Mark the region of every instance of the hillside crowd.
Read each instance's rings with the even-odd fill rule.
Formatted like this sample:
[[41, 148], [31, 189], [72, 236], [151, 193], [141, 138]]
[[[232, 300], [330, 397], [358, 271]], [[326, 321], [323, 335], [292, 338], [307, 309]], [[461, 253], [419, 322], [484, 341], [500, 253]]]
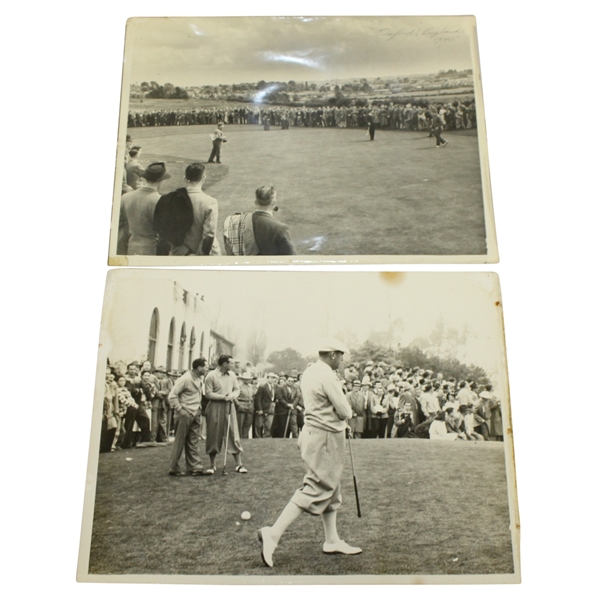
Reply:
[[178, 126], [191, 125], [215, 125], [220, 122], [229, 125], [239, 125], [244, 124], [281, 127], [286, 130], [290, 127], [319, 127], [362, 128], [368, 126], [368, 115], [372, 114], [376, 128], [394, 130], [430, 130], [434, 117], [438, 114], [444, 122], [446, 130], [477, 129], [476, 109], [474, 101], [456, 101], [429, 103], [425, 105], [392, 103], [366, 106], [334, 107], [327, 106], [315, 107], [264, 106], [220, 107], [168, 110], [130, 111], [128, 115], [128, 127]]
[[[480, 385], [472, 380], [445, 379], [442, 374], [416, 367], [408, 368], [370, 360], [362, 364], [354, 363], [338, 374], [352, 411], [349, 427], [352, 438], [419, 438], [437, 440], [504, 441], [501, 402], [493, 393], [492, 385]], [[177, 423], [175, 409], [178, 405], [171, 391], [176, 383], [189, 373], [153, 367], [150, 362], [131, 362], [124, 371], [108, 365], [106, 373], [100, 452], [106, 452], [135, 447], [151, 447], [167, 444], [174, 435]], [[232, 373], [240, 391], [234, 400], [235, 427], [240, 438], [297, 437], [303, 425], [304, 406], [299, 383], [301, 375], [295, 368], [287, 372], [270, 372], [259, 375], [252, 371], [240, 372], [237, 366]], [[202, 390], [201, 415], [205, 414], [209, 404]], [[206, 438], [206, 419], [202, 418], [201, 439]]]

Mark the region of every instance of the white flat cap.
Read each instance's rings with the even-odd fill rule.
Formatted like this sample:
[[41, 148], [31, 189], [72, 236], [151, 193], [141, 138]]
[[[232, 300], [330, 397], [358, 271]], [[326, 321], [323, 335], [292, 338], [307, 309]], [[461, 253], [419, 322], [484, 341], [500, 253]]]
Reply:
[[346, 353], [350, 353], [348, 348], [340, 341], [332, 337], [328, 337], [320, 341], [318, 348], [318, 352], [334, 352], [336, 351]]

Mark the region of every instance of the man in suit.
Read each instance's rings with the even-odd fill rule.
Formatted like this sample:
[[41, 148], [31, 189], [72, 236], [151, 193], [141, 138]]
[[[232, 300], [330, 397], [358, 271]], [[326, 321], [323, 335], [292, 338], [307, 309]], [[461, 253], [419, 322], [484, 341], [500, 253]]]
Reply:
[[274, 218], [274, 212], [279, 209], [276, 206], [276, 189], [272, 186], [269, 187], [263, 186], [256, 190], [256, 198], [255, 203], [258, 209], [254, 211], [252, 220], [254, 231], [254, 237], [259, 251], [259, 255], [295, 255], [295, 250], [290, 238], [288, 226], [282, 223]]
[[171, 176], [166, 170], [165, 162], [157, 162], [149, 165], [141, 175], [143, 183], [139, 188], [123, 195], [121, 199], [118, 244], [117, 253], [127, 255], [156, 255], [157, 251], [158, 239], [154, 227], [154, 211], [160, 197], [159, 188], [161, 182]]
[[377, 435], [373, 435], [373, 424], [371, 421], [369, 407], [375, 400], [375, 396], [371, 389], [370, 382], [364, 380], [361, 385], [361, 390], [364, 400], [364, 420], [362, 438], [373, 438]]
[[279, 377], [278, 383], [275, 388], [275, 399], [273, 421], [272, 419], [271, 436], [274, 438], [280, 438], [284, 437], [285, 428], [288, 416], [292, 407], [292, 400], [290, 390], [286, 382], [287, 378], [283, 372]]
[[269, 373], [265, 384], [258, 387], [255, 398], [254, 438], [270, 437], [270, 430], [272, 423], [272, 412], [274, 408], [273, 403], [275, 399], [275, 383], [278, 376], [274, 373]]
[[352, 416], [349, 420], [348, 423], [354, 438], [361, 438], [364, 431], [364, 420], [366, 401], [364, 396], [360, 389], [361, 385], [359, 380], [355, 379], [352, 383], [352, 390], [348, 393], [347, 398], [352, 410]]
[[185, 171], [186, 189], [193, 208], [194, 218], [193, 223], [187, 232], [181, 246], [174, 246], [170, 248], [170, 255], [220, 255], [220, 247], [216, 238], [216, 232], [219, 206], [216, 199], [206, 194], [202, 189], [206, 180], [205, 165], [198, 163], [194, 163], [187, 166]]
[[287, 435], [291, 435], [291, 437], [296, 438], [299, 436], [299, 428], [300, 428], [298, 420], [301, 422], [301, 415], [304, 408], [300, 386], [298, 384], [296, 370], [292, 370], [291, 374], [287, 378], [287, 384], [290, 395], [291, 407], [287, 429]]

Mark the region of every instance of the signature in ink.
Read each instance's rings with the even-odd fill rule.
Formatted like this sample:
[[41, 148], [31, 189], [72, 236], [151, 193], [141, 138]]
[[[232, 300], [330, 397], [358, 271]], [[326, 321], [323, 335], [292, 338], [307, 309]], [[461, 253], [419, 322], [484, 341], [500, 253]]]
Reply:
[[395, 30], [388, 28], [380, 28], [377, 33], [382, 36], [388, 41], [400, 36], [407, 37], [418, 37], [423, 36], [428, 38], [437, 43], [452, 41], [464, 33], [464, 28], [450, 29], [445, 28], [439, 29], [429, 27], [425, 29], [417, 28], [408, 29], [402, 28]]

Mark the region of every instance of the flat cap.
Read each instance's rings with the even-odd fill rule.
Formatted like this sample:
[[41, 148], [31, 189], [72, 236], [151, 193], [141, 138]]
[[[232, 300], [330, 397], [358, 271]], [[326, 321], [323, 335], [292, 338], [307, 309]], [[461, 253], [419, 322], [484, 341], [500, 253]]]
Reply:
[[340, 341], [332, 337], [328, 337], [320, 341], [318, 348], [319, 352], [337, 352], [349, 353], [349, 349]]

